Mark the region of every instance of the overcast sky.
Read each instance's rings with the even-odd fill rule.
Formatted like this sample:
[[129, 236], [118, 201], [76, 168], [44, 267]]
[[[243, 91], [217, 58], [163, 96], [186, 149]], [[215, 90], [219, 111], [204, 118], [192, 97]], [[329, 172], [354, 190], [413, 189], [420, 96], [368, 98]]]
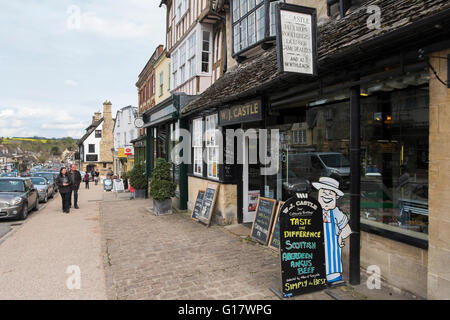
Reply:
[[129, 105], [137, 106], [137, 90], [135, 86], [138, 76], [158, 44], [165, 44], [165, 6], [159, 7], [160, 0], [32, 0], [2, 1], [0, 5], [0, 136], [30, 136], [61, 137], [69, 136], [79, 139], [91, 120], [94, 111], [102, 111], [104, 100], [110, 100], [113, 105], [113, 117], [119, 108]]

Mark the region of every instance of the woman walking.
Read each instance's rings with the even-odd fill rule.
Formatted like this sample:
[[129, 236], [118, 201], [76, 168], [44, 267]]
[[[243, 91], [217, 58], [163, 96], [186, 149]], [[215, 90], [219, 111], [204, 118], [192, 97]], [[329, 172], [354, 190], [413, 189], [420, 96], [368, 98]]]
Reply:
[[90, 178], [89, 173], [86, 172], [84, 176], [85, 185], [85, 189], [89, 189], [89, 180]]
[[64, 167], [60, 169], [60, 172], [56, 180], [59, 192], [60, 192], [62, 200], [62, 209], [64, 213], [69, 213], [70, 209], [71, 191], [71, 181], [68, 176], [66, 168], [65, 169]]

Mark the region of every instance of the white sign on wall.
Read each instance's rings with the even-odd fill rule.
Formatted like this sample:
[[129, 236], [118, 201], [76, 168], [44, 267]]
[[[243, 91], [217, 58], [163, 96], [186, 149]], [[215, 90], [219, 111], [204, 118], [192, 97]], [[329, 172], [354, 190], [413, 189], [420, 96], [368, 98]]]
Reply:
[[277, 39], [278, 67], [280, 72], [289, 72], [315, 76], [317, 72], [316, 24], [316, 14], [315, 9], [282, 3], [277, 5], [276, 17], [277, 21]]

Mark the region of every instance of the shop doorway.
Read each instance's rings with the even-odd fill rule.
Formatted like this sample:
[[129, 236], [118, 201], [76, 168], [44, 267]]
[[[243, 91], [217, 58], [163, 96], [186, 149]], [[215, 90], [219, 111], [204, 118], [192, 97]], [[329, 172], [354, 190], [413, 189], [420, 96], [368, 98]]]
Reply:
[[252, 223], [256, 212], [257, 201], [261, 191], [261, 183], [260, 166], [258, 160], [258, 144], [257, 139], [249, 138], [248, 136], [244, 136], [243, 151], [243, 196], [243, 206], [242, 210], [243, 214], [243, 223]]

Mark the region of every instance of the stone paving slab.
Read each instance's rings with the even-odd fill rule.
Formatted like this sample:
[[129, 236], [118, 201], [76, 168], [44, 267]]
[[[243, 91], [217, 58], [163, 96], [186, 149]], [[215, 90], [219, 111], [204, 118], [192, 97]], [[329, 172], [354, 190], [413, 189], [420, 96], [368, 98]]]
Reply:
[[[87, 190], [81, 188], [79, 194], [79, 210], [72, 209], [70, 214], [63, 214], [61, 208], [61, 198], [57, 194], [45, 207], [29, 216], [26, 221], [0, 244], [0, 299], [106, 299], [105, 280], [103, 266], [103, 254], [101, 244], [101, 232], [99, 214], [99, 204], [102, 199], [100, 186], [94, 186]], [[74, 272], [71, 266], [78, 266], [80, 273], [80, 288], [69, 288], [67, 282]]]
[[[108, 299], [192, 299], [196, 300], [219, 299], [238, 299], [242, 300], [265, 299], [279, 299], [269, 288], [279, 286], [280, 267], [277, 254], [270, 249], [248, 240], [233, 236], [222, 227], [218, 226], [207, 227], [192, 220], [187, 214], [173, 214], [165, 216], [155, 216], [149, 213], [148, 208], [152, 203], [148, 200], [134, 200], [130, 201], [104, 202], [101, 207], [104, 247], [106, 253], [105, 264]], [[301, 297], [303, 299], [333, 299], [322, 292]]]

